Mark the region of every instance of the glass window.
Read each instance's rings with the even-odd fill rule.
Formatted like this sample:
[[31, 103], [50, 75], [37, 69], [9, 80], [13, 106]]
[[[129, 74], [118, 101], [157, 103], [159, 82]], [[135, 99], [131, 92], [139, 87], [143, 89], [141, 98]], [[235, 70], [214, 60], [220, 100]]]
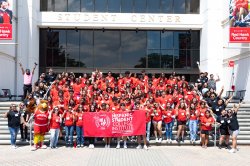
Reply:
[[186, 66], [186, 50], [174, 50], [174, 68], [185, 68]]
[[190, 47], [193, 49], [200, 49], [200, 32], [198, 31], [190, 31], [191, 35], [190, 39], [191, 38], [190, 40], [191, 44], [190, 42]]
[[54, 30], [47, 30], [48, 42], [48, 47], [66, 48], [66, 31], [64, 30], [58, 30], [52, 29]]
[[81, 11], [84, 12], [93, 12], [94, 10], [94, 4], [93, 0], [81, 0]]
[[57, 48], [59, 49], [53, 49], [53, 60], [52, 60], [54, 68], [55, 67], [65, 67], [65, 53], [66, 53], [65, 49], [61, 48]]
[[67, 48], [70, 47], [79, 47], [79, 43], [80, 33], [79, 31], [71, 30], [67, 30]]
[[147, 31], [147, 48], [150, 49], [160, 49], [161, 44], [160, 43], [160, 31]]
[[147, 0], [147, 12], [152, 13], [160, 13], [161, 12], [160, 7], [161, 9], [160, 5], [161, 7], [160, 2], [160, 0]]
[[174, 48], [177, 49], [186, 49], [187, 47], [187, 36], [186, 31], [175, 31], [174, 34]]
[[172, 49], [173, 47], [173, 31], [162, 31], [161, 36], [161, 49]]
[[198, 68], [197, 61], [200, 61], [200, 50], [187, 50], [187, 67], [192, 68]]
[[80, 12], [80, 0], [68, 0], [68, 12]]
[[186, 13], [189, 14], [195, 14], [199, 13], [200, 0], [186, 0]]
[[53, 64], [53, 49], [52, 48], [48, 48], [46, 54], [46, 66], [51, 66], [52, 68]]
[[173, 50], [161, 50], [161, 68], [167, 68], [172, 69], [173, 67]]
[[80, 67], [87, 67], [91, 68], [94, 67], [93, 64], [93, 35], [93, 31], [91, 30], [83, 30], [81, 31], [80, 42]]
[[67, 60], [66, 58], [67, 63], [67, 67], [79, 67], [79, 61], [80, 63], [79, 59], [80, 55], [79, 57], [79, 47], [77, 48], [67, 48], [66, 56]]
[[58, 12], [67, 12], [67, 0], [54, 0], [55, 4], [55, 11]]
[[161, 0], [162, 12], [163, 13], [173, 13], [173, 0]]
[[106, 12], [107, 10], [107, 0], [95, 0], [95, 12]]
[[146, 11], [146, 0], [134, 0], [134, 12], [137, 13], [145, 13]]
[[147, 52], [148, 64], [148, 68], [160, 68], [161, 60], [161, 53], [160, 55], [161, 51], [159, 50], [148, 50]]
[[137, 31], [139, 32], [133, 31], [121, 31], [121, 45], [122, 49], [121, 54], [121, 68], [145, 68], [146, 66], [146, 51], [147, 35], [146, 31]]
[[120, 55], [120, 31], [111, 31], [107, 30], [103, 31], [102, 30], [98, 30], [94, 32], [94, 66], [98, 68], [98, 67], [109, 68], [119, 68], [120, 66], [119, 53]]
[[108, 0], [108, 12], [118, 12], [116, 13], [120, 12], [121, 4], [121, 0]]
[[174, 9], [174, 13], [179, 14], [185, 14], [185, 0], [174, 0], [174, 4], [173, 9]]
[[133, 0], [121, 0], [121, 12], [124, 13], [131, 13], [133, 10]]

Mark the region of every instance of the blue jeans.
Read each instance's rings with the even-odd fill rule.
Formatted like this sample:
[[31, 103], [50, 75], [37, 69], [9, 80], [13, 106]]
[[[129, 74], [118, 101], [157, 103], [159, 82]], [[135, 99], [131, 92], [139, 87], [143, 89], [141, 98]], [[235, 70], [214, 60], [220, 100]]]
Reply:
[[17, 127], [9, 127], [9, 129], [11, 137], [10, 142], [11, 140], [11, 145], [16, 145], [16, 138], [20, 128], [19, 126]]
[[197, 127], [198, 121], [196, 120], [190, 120], [189, 123], [190, 136], [190, 140], [193, 141], [197, 140], [196, 139], [197, 133], [196, 135], [197, 131]]
[[166, 133], [166, 139], [172, 139], [172, 128], [174, 123], [173, 122], [173, 121], [169, 123], [165, 123]]
[[77, 145], [84, 145], [84, 138], [83, 127], [76, 126], [77, 140]]
[[151, 125], [151, 121], [149, 121], [146, 125], [146, 138], [148, 142], [150, 139], [150, 131]]
[[50, 134], [51, 132], [50, 139], [50, 147], [56, 147], [58, 142], [59, 135], [60, 131], [60, 129], [50, 129]]
[[73, 136], [74, 126], [65, 126], [65, 137], [66, 145], [71, 144], [69, 145], [73, 145]]

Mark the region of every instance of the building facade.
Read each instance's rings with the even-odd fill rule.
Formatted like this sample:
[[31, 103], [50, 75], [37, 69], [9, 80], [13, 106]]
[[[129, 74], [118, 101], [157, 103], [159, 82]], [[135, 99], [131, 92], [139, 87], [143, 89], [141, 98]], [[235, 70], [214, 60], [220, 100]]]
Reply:
[[[30, 0], [14, 0], [13, 37], [13, 41], [0, 41], [0, 63], [1, 67], [0, 76], [5, 78], [0, 83], [0, 88], [8, 88], [17, 94], [21, 94], [22, 90], [22, 82], [23, 80], [18, 63], [21, 62], [25, 68], [32, 68], [34, 63], [37, 62], [39, 67], [35, 72], [34, 81], [38, 78], [39, 73], [45, 72], [51, 67], [57, 72], [63, 72], [88, 73], [97, 68], [105, 72], [112, 71], [115, 73], [122, 73], [127, 70], [137, 73], [144, 69], [149, 73], [159, 73], [163, 72], [169, 74], [174, 71], [180, 74], [185, 74], [189, 80], [194, 81], [199, 72], [197, 61], [200, 61], [200, 70], [220, 75], [221, 80], [218, 86], [225, 85], [226, 90], [230, 89], [230, 81], [232, 73], [232, 68], [227, 67], [228, 60], [235, 60], [235, 78], [234, 83], [237, 90], [245, 90], [249, 87], [248, 80], [249, 65], [248, 44], [228, 44], [228, 8], [229, 0], [216, 1], [198, 0], [41, 0], [40, 3]], [[250, 94], [246, 93], [246, 99], [250, 101]]]

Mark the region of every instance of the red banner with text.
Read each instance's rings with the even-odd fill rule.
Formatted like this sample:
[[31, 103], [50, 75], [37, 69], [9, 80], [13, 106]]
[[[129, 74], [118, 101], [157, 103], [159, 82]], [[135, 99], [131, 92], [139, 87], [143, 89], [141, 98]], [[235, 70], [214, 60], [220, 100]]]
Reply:
[[250, 41], [250, 15], [249, 11], [250, 7], [250, 0], [230, 0], [229, 9], [229, 23], [230, 27], [229, 32], [229, 42], [234, 43], [249, 43]]
[[0, 40], [12, 40], [12, 19], [13, 15], [12, 8], [13, 0], [0, 0]]
[[146, 118], [145, 111], [139, 110], [138, 111], [128, 112], [120, 112], [116, 113], [106, 112], [93, 112], [95, 113], [88, 112], [84, 114], [83, 119], [83, 124], [84, 136], [87, 137], [116, 137], [127, 136], [144, 135], [146, 131]]

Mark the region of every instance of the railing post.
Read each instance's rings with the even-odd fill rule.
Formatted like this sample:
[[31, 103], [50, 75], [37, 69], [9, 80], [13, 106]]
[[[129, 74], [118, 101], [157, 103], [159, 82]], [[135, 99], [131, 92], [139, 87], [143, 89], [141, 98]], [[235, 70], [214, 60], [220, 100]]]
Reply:
[[216, 140], [217, 136], [216, 129], [217, 131], [216, 125], [216, 121], [215, 124], [215, 132], [214, 143], [214, 147], [216, 147]]

